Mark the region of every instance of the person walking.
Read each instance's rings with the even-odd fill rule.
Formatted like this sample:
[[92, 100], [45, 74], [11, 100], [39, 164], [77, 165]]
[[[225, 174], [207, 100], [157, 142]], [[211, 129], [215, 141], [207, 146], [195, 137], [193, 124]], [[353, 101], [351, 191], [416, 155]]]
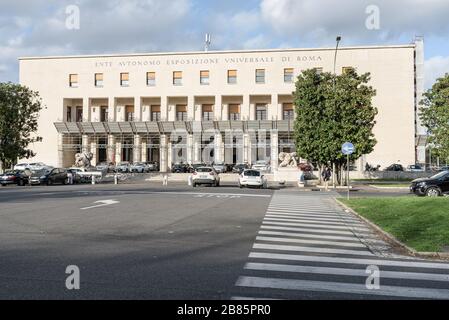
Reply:
[[325, 190], [326, 191], [330, 191], [328, 190], [329, 186], [329, 182], [332, 176], [332, 169], [331, 171], [330, 167], [326, 166], [323, 172], [322, 173], [322, 177], [324, 182]]

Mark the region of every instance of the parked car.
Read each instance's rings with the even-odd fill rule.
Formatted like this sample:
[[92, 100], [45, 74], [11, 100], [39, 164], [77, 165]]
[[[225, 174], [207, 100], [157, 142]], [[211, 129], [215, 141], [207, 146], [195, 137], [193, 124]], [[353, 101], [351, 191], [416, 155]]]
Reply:
[[269, 172], [270, 170], [270, 165], [264, 160], [258, 160], [260, 161], [256, 161], [256, 163], [252, 165], [252, 169], [261, 171], [262, 172]]
[[241, 188], [246, 187], [250, 187], [267, 188], [267, 180], [262, 173], [258, 170], [251, 169], [247, 169], [242, 172], [239, 177], [239, 187]]
[[214, 164], [213, 167], [217, 173], [225, 173], [226, 171], [226, 167], [224, 163], [220, 163], [222, 164]]
[[422, 178], [413, 180], [410, 186], [410, 191], [415, 194], [419, 196], [423, 196], [434, 197], [441, 196], [445, 194], [449, 194], [449, 171], [443, 171], [429, 178]]
[[41, 162], [36, 162], [38, 163], [31, 163], [28, 165], [28, 169], [36, 171], [39, 170], [43, 170], [49, 168], [53, 168], [49, 166], [48, 166], [45, 164]]
[[24, 170], [28, 168], [29, 167], [29, 163], [18, 163], [20, 164], [16, 164], [13, 169], [16, 170]]
[[391, 165], [384, 170], [385, 171], [396, 171], [394, 172], [404, 171], [404, 167], [400, 164], [393, 164]]
[[425, 168], [421, 167], [422, 166], [415, 164], [417, 165], [410, 165], [407, 167], [407, 171], [414, 172], [424, 172], [425, 170]]
[[123, 162], [119, 163], [116, 167], [116, 172], [121, 172], [125, 173], [130, 172], [130, 163], [128, 162]]
[[81, 172], [81, 170], [76, 170], [78, 169], [70, 168], [72, 169], [67, 169], [67, 176], [69, 181], [71, 179], [73, 184], [78, 184], [83, 182], [83, 178], [79, 175], [79, 172]]
[[134, 164], [130, 165], [130, 172], [143, 173], [148, 172], [149, 170], [146, 164], [142, 162], [138, 162], [136, 163], [132, 163]]
[[213, 167], [198, 167], [192, 175], [192, 183], [193, 187], [204, 184], [210, 185], [216, 187], [220, 185], [220, 178], [218, 174]]
[[23, 186], [28, 183], [29, 180], [27, 175], [23, 171], [19, 170], [15, 170], [13, 171], [5, 172], [4, 174], [0, 175], [0, 183], [3, 187], [7, 185], [15, 184], [19, 186]]
[[439, 171], [449, 171], [449, 166], [443, 166], [439, 168]]
[[51, 185], [57, 183], [66, 184], [68, 180], [67, 170], [62, 168], [55, 168], [50, 171], [46, 171], [43, 175], [39, 177], [40, 184], [43, 185]]
[[151, 172], [155, 171], [159, 171], [159, 164], [156, 162], [147, 162], [145, 163], [148, 171]]
[[177, 163], [179, 164], [174, 164], [171, 169], [171, 172], [174, 173], [185, 173], [189, 172], [189, 168], [187, 164]]
[[233, 167], [232, 171], [233, 173], [237, 173], [240, 174], [246, 169], [250, 169], [248, 164], [237, 164]]
[[115, 165], [112, 163], [102, 162], [98, 164], [97, 163], [96, 170], [105, 172], [109, 173], [110, 172], [115, 172]]

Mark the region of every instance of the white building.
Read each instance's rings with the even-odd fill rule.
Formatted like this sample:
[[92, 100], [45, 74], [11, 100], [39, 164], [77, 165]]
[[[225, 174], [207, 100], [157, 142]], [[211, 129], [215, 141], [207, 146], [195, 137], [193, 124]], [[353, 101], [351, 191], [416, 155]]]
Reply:
[[[333, 72], [335, 48], [319, 49], [298, 49], [106, 55], [20, 58], [20, 83], [40, 93], [46, 108], [41, 113], [38, 133], [44, 140], [31, 146], [37, 154], [33, 161], [41, 161], [54, 166], [71, 166], [76, 152], [89, 151], [94, 154], [94, 162], [157, 161], [161, 163], [161, 170], [165, 170], [182, 155], [181, 161], [192, 163], [210, 161], [230, 163], [251, 162], [265, 157], [270, 158], [273, 168], [277, 167], [279, 151], [294, 151], [292, 131], [294, 115], [292, 94], [295, 78], [303, 70], [313, 68]], [[423, 91], [423, 43], [419, 39], [415, 44], [392, 46], [346, 47], [338, 49], [336, 68], [338, 74], [348, 67], [355, 68], [359, 73], [370, 72], [372, 76], [371, 85], [378, 91], [373, 103], [379, 110], [374, 131], [378, 143], [372, 153], [363, 157], [358, 167], [363, 168], [363, 162], [384, 167], [399, 161], [404, 165], [425, 161], [422, 133], [417, 114], [417, 103]]]

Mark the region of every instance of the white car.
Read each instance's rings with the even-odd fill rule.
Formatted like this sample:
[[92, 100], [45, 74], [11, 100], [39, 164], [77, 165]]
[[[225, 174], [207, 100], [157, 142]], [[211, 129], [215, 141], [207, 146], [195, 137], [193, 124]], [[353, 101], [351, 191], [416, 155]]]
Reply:
[[33, 171], [37, 171], [44, 170], [50, 168], [50, 167], [45, 164], [41, 162], [36, 162], [38, 163], [30, 163], [28, 167], [29, 169]]
[[247, 169], [242, 172], [239, 177], [239, 187], [241, 188], [246, 187], [250, 187], [267, 188], [267, 180], [260, 171], [252, 169]]
[[257, 170], [264, 172], [266, 172], [270, 171], [270, 167], [268, 163], [267, 162], [263, 160], [258, 160], [260, 161], [256, 161], [256, 163], [252, 165], [252, 169]]
[[192, 177], [192, 186], [195, 187], [198, 185], [206, 184], [211, 185], [216, 187], [220, 185], [220, 178], [218, 174], [213, 167], [199, 167], [193, 172]]
[[28, 168], [29, 168], [29, 163], [18, 163], [20, 164], [16, 164], [13, 169], [16, 170], [24, 170]]

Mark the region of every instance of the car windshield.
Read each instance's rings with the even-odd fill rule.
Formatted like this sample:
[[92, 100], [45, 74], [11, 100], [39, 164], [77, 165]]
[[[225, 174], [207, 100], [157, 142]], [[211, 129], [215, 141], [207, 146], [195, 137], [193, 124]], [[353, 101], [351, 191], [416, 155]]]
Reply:
[[210, 168], [199, 168], [198, 167], [197, 172], [212, 172], [212, 169]]
[[449, 177], [449, 171], [443, 171], [445, 172], [441, 172], [431, 177], [431, 179], [439, 179], [445, 177], [447, 174]]
[[244, 174], [246, 176], [254, 177], [258, 177], [260, 176], [260, 172], [258, 171], [251, 170], [249, 171], [245, 171]]

